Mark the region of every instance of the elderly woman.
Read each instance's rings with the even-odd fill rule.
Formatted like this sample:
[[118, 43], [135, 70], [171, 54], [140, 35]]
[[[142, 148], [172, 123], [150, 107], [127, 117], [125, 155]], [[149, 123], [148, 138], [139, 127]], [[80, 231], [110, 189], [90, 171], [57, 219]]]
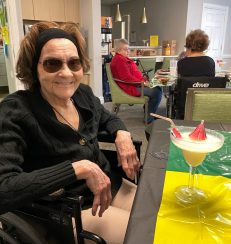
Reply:
[[25, 84], [26, 90], [16, 92], [5, 98], [0, 105], [0, 213], [13, 210], [58, 190], [62, 188], [71, 190], [86, 197], [85, 209], [82, 214], [84, 229], [100, 234], [109, 243], [123, 243], [126, 228], [136, 188], [132, 183], [122, 179], [120, 175], [110, 169], [110, 164], [100, 151], [97, 139], [97, 134], [100, 128], [104, 128], [110, 133], [116, 136], [115, 142], [117, 149], [119, 162], [128, 177], [132, 179], [139, 167], [139, 162], [129, 133], [120, 119], [107, 111], [100, 103], [99, 99], [95, 97], [89, 87], [80, 83], [84, 72], [90, 68], [85, 49], [85, 42], [76, 25], [71, 23], [61, 25], [51, 22], [42, 22], [34, 25], [29, 33], [22, 40], [16, 69], [18, 78]]
[[205, 55], [204, 51], [205, 52], [209, 45], [209, 38], [207, 34], [203, 31], [199, 29], [192, 31], [187, 35], [186, 40], [186, 51], [185, 55], [186, 57], [178, 61], [177, 66], [177, 68], [179, 76], [215, 76], [215, 64], [214, 60], [210, 57]]
[[[112, 74], [114, 78], [127, 82], [144, 82], [145, 86], [143, 92], [144, 95], [149, 97], [148, 106], [148, 112], [149, 116], [147, 122], [149, 123], [153, 122], [154, 118], [149, 114], [156, 112], [161, 101], [162, 95], [162, 89], [158, 86], [151, 88], [149, 87], [149, 83], [142, 74], [133, 60], [129, 58], [129, 45], [127, 39], [115, 39], [115, 49], [116, 53], [112, 60], [110, 65]], [[132, 96], [141, 96], [141, 88], [140, 84], [136, 85], [132, 84], [118, 83], [121, 89], [126, 93]]]

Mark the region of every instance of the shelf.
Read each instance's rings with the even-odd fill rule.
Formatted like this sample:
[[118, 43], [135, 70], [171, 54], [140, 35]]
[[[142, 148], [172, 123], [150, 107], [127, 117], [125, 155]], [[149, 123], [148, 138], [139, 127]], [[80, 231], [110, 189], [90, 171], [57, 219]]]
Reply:
[[112, 28], [101, 28], [101, 33], [104, 34], [112, 34]]

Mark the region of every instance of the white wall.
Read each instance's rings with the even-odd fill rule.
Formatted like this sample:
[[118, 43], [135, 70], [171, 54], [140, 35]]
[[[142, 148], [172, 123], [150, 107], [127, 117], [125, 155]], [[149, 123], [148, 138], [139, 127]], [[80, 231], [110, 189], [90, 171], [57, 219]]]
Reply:
[[231, 23], [231, 0], [204, 0], [205, 3], [207, 3], [221, 5], [229, 7], [228, 17], [227, 24], [226, 36], [225, 40], [224, 51], [224, 55], [231, 55], [231, 33], [230, 29]]
[[102, 70], [101, 47], [101, 0], [80, 0], [80, 18], [81, 28], [84, 30], [87, 37], [89, 51], [90, 65], [91, 65], [90, 72], [90, 85], [93, 90], [94, 94], [100, 98], [103, 103], [102, 78]]
[[228, 68], [231, 72], [231, 34], [230, 30], [231, 22], [231, 1], [229, 0], [204, 0], [204, 3], [207, 3], [219, 5], [226, 6], [229, 8], [228, 13], [227, 25], [224, 47], [222, 58], [225, 63], [225, 64], [223, 67], [223, 69], [228, 70]]
[[203, 6], [203, 0], [188, 0], [187, 18], [186, 27], [186, 35], [192, 30], [196, 29], [200, 29], [201, 27], [202, 16]]

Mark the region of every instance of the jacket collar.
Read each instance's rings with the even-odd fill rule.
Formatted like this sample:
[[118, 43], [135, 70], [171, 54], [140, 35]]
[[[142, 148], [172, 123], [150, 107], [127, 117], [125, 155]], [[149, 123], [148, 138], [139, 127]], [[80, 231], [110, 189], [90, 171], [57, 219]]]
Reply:
[[115, 54], [119, 57], [121, 58], [119, 59], [123, 59], [128, 62], [133, 62], [133, 60], [131, 58], [127, 57], [124, 56], [118, 53]]
[[[33, 111], [33, 112], [39, 116], [44, 118], [44, 122], [47, 121], [51, 120], [55, 123], [57, 123], [57, 119], [53, 110], [50, 104], [43, 98], [39, 89], [37, 89], [31, 93], [35, 94], [31, 96], [31, 103]], [[81, 112], [81, 115], [84, 121], [84, 127], [88, 128], [91, 127], [91, 123], [93, 123], [93, 113], [88, 100], [81, 88], [81, 83], [79, 87], [76, 91], [72, 97], [76, 105], [78, 110]]]

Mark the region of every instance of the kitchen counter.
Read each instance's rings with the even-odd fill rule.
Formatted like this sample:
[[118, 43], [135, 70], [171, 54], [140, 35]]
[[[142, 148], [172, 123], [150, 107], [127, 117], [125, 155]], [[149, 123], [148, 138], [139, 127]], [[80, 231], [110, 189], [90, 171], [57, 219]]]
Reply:
[[177, 55], [169, 56], [155, 55], [157, 56], [134, 56], [128, 57], [132, 59], [145, 58], [151, 58], [149, 59], [158, 58], [166, 58], [164, 57], [169, 58], [177, 58], [178, 56]]
[[157, 63], [158, 62], [163, 62], [164, 58], [168, 58], [175, 59], [179, 56], [176, 55], [172, 56], [161, 56], [158, 55], [154, 56], [134, 56], [128, 57], [134, 60], [141, 59], [155, 59]]

